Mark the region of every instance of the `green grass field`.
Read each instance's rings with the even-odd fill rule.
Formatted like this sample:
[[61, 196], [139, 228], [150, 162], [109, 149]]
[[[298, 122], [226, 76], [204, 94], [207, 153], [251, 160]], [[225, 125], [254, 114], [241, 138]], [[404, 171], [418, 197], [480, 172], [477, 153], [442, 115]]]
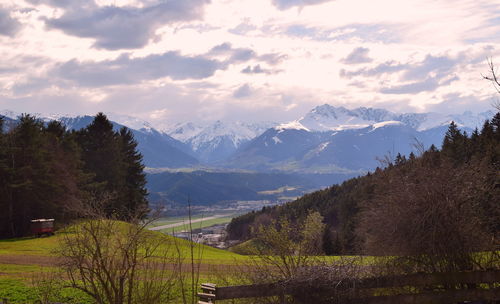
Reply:
[[[13, 303], [31, 303], [39, 298], [39, 292], [33, 284], [33, 280], [38, 277], [40, 273], [58, 271], [55, 253], [65, 232], [61, 231], [50, 237], [35, 238], [31, 237], [12, 239], [0, 240], [0, 298], [6, 298]], [[235, 265], [247, 261], [249, 257], [195, 243], [194, 248], [194, 258], [201, 257], [202, 269], [200, 273], [202, 281], [216, 282], [220, 280], [212, 276], [221, 265]], [[184, 263], [189, 264], [191, 247], [191, 243], [186, 240], [180, 239], [158, 232], [150, 231], [151, 235], [165, 239], [164, 246], [168, 246], [170, 251], [175, 254], [177, 247], [184, 258]], [[54, 302], [75, 303], [90, 303], [88, 299], [80, 293], [67, 288]], [[120, 223], [117, 227], [119, 231], [125, 224]], [[210, 224], [217, 222], [215, 218]]]
[[52, 255], [51, 251], [57, 246], [59, 239], [59, 235], [49, 237], [35, 238], [31, 237], [12, 239], [0, 240], [0, 255], [39, 255], [50, 256]]
[[[39, 292], [33, 282], [41, 273], [58, 271], [55, 253], [65, 232], [61, 231], [50, 237], [36, 238], [31, 237], [14, 239], [0, 240], [0, 298], [8, 298], [11, 303], [21, 303], [32, 302], [39, 298]], [[235, 274], [240, 270], [239, 278], [242, 270], [236, 265], [249, 263], [255, 257], [242, 255], [232, 252], [218, 249], [203, 245], [195, 244], [194, 249], [194, 257], [201, 257], [200, 282], [210, 282], [223, 285], [232, 285], [239, 284], [233, 280], [239, 276]], [[149, 231], [154, 236], [165, 239], [164, 246], [168, 246], [172, 252], [178, 248], [181, 254], [185, 258], [184, 263], [189, 266], [191, 243], [188, 241], [176, 238], [159, 232]], [[75, 303], [90, 303], [88, 299], [80, 293], [67, 288], [59, 297], [52, 302]], [[118, 232], [127, 224], [121, 223], [116, 226]], [[248, 242], [239, 247], [249, 247], [252, 242]], [[333, 261], [336, 257], [323, 257]]]
[[[56, 235], [50, 237], [36, 238], [27, 238], [0, 240], [0, 258], [2, 255], [15, 256], [23, 256], [29, 258], [29, 256], [53, 256], [53, 251], [58, 246], [61, 236], [56, 233]], [[195, 244], [195, 256], [202, 255], [203, 263], [212, 264], [233, 264], [237, 261], [246, 259], [246, 257], [227, 251], [203, 245]], [[175, 240], [183, 256], [188, 256], [190, 253], [190, 243], [189, 241], [176, 238]], [[165, 244], [172, 246], [174, 237], [162, 234], [165, 239]], [[158, 232], [150, 232], [156, 234], [161, 234]]]

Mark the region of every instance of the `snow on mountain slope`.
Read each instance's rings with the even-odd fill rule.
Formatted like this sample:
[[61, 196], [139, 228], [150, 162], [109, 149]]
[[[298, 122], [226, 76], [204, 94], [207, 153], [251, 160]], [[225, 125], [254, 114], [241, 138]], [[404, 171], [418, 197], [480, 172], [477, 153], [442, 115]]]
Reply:
[[293, 122], [285, 123], [281, 124], [273, 128], [281, 132], [285, 130], [293, 130], [291, 129], [299, 130], [312, 131], [310, 130], [300, 123], [300, 121], [291, 121]]
[[0, 116], [3, 116], [14, 120], [18, 118], [21, 114], [21, 113], [16, 112], [9, 110], [1, 110], [0, 112]]
[[196, 136], [203, 131], [204, 127], [203, 125], [195, 124], [191, 122], [186, 122], [188, 123], [181, 123], [174, 125], [175, 126], [165, 128], [164, 131], [172, 137], [180, 141], [187, 143], [191, 137], [192, 138]]
[[276, 124], [268, 122], [258, 123], [232, 122], [223, 122], [218, 120], [213, 123], [207, 124], [195, 124], [191, 122], [178, 124], [171, 128], [166, 130], [166, 133], [178, 140], [191, 144], [191, 145], [195, 151], [199, 149], [201, 145], [207, 142], [213, 141], [221, 137], [228, 137], [236, 148], [242, 143], [254, 138], [261, 134], [269, 128]]
[[350, 110], [343, 107], [336, 107], [326, 104], [317, 107], [312, 110], [303, 117], [296, 121], [305, 128], [314, 131], [336, 131], [348, 129], [355, 129], [364, 128], [375, 123], [390, 120], [394, 120], [395, 114], [385, 110], [380, 109], [364, 108], [363, 107]]
[[[365, 129], [371, 134], [384, 134], [392, 130], [404, 130], [411, 129], [416, 132], [428, 132], [429, 142], [441, 141], [443, 131], [452, 120], [465, 129], [481, 128], [484, 121], [494, 115], [493, 111], [476, 114], [469, 112], [448, 115], [437, 113], [410, 113], [398, 114], [383, 109], [367, 108], [363, 107], [352, 109], [325, 104], [314, 108], [299, 119], [278, 125], [270, 122], [254, 123], [216, 121], [212, 123], [196, 123], [190, 122], [178, 124], [168, 128], [153, 128], [148, 122], [134, 117], [112, 113], [106, 113], [110, 120], [134, 130], [149, 166], [174, 166], [164, 160], [170, 157], [177, 160], [172, 163], [176, 166], [197, 163], [182, 152], [206, 163], [226, 166], [225, 161], [232, 167], [249, 168], [258, 162], [265, 166], [266, 159], [286, 167], [291, 163], [297, 164], [304, 156], [296, 154], [297, 150], [307, 154], [308, 163], [303, 162], [303, 166], [335, 147], [345, 149], [330, 141], [337, 133], [349, 131], [346, 136], [353, 136]], [[70, 129], [81, 129], [92, 121], [92, 116], [47, 115], [33, 114], [45, 121], [56, 119], [62, 122]], [[21, 114], [6, 110], [0, 111], [0, 115], [16, 119]], [[165, 153], [172, 148], [176, 151], [171, 154]], [[361, 147], [357, 142], [353, 147]]]
[[470, 128], [480, 127], [486, 119], [490, 118], [494, 115], [493, 111], [489, 111], [477, 114], [474, 114], [469, 111], [462, 114], [452, 114], [448, 115], [437, 113], [411, 113], [397, 114], [383, 109], [367, 108], [362, 107], [353, 109], [347, 109], [343, 107], [336, 107], [326, 104], [315, 108], [305, 115], [297, 120], [277, 126], [276, 128], [280, 130], [291, 129], [300, 129], [319, 132], [332, 131], [336, 131], [352, 129], [361, 129], [379, 123], [391, 121], [400, 122], [419, 131], [423, 131], [442, 126], [448, 125], [451, 121], [455, 121], [459, 126]]
[[331, 131], [337, 131], [349, 129], [357, 129], [364, 128], [379, 122], [396, 120], [396, 114], [381, 109], [365, 108], [363, 107], [350, 110], [343, 107], [336, 107], [326, 104], [324, 104], [313, 109], [303, 117], [295, 121], [288, 123], [279, 125], [276, 129], [301, 129], [320, 132]]
[[150, 123], [139, 118], [127, 115], [125, 115], [109, 112], [111, 113], [105, 113], [108, 118], [110, 120], [120, 124], [126, 126], [131, 129], [147, 131], [151, 131], [153, 128]]
[[[111, 112], [107, 112], [103, 114], [105, 114], [109, 120], [132, 129], [139, 130], [143, 129], [148, 130], [153, 129], [150, 123], [146, 121], [139, 118], [127, 115], [124, 115]], [[62, 121], [70, 121], [71, 119], [75, 119], [85, 117], [94, 117], [89, 115], [62, 114], [58, 113], [29, 113], [32, 115], [46, 122], [53, 120]], [[16, 119], [23, 113], [16, 112], [9, 110], [0, 110], [0, 116], [5, 116], [12, 119]], [[66, 126], [70, 128], [72, 126]]]
[[376, 123], [371, 126], [373, 127], [371, 128], [376, 129], [388, 126], [395, 125], [405, 125], [402, 122], [398, 121], [384, 121], [382, 122]]
[[243, 144], [262, 134], [266, 130], [276, 124], [268, 122], [258, 123], [232, 122], [223, 122], [218, 120], [217, 122], [206, 124], [196, 124], [191, 122], [178, 124], [166, 130], [166, 133], [176, 139], [189, 145], [199, 159], [208, 162], [215, 162], [224, 159], [235, 151]]

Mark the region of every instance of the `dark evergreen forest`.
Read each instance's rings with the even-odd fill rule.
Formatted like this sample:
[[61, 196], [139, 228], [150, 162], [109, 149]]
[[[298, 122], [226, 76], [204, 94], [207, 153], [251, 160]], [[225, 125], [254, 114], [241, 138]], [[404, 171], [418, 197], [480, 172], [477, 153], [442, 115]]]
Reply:
[[455, 123], [451, 123], [445, 136], [441, 151], [434, 146], [425, 149], [417, 144], [418, 155], [387, 157], [381, 167], [365, 176], [350, 179], [340, 184], [304, 196], [295, 201], [280, 206], [264, 208], [260, 211], [246, 214], [232, 220], [228, 227], [229, 239], [246, 240], [253, 238], [260, 225], [279, 224], [278, 218], [285, 218], [299, 227], [311, 210], [319, 211], [327, 228], [323, 237], [323, 253], [328, 254], [394, 254], [407, 255], [429, 253], [439, 249], [444, 252], [450, 248], [440, 248], [440, 244], [450, 245], [453, 250], [490, 250], [492, 244], [498, 251], [500, 240], [500, 112], [490, 120], [486, 121], [480, 130], [476, 130], [470, 135], [460, 131]]
[[113, 131], [112, 125], [104, 114], [98, 113], [92, 123], [85, 128], [75, 131], [69, 131], [60, 123], [56, 121], [45, 123], [31, 115], [23, 115], [19, 117], [19, 122], [8, 128], [4, 126], [4, 121], [0, 116], [0, 209], [0, 237], [4, 238], [24, 236], [30, 234], [30, 220], [38, 218], [54, 218], [57, 225], [63, 225], [77, 218], [84, 216], [86, 207], [99, 201], [108, 216], [124, 220], [130, 215], [147, 209], [144, 168], [141, 154], [137, 152], [137, 144], [130, 130], [123, 128], [118, 132]]

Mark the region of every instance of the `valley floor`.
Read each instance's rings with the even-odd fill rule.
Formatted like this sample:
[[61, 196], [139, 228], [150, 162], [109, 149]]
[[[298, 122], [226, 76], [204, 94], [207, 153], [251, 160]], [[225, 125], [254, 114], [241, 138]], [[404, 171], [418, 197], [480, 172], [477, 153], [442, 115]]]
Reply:
[[[162, 225], [149, 228], [148, 229], [153, 231], [157, 231], [172, 228], [179, 227], [181, 226], [188, 227], [189, 223], [189, 221], [186, 217], [179, 222], [177, 222], [170, 224]], [[211, 219], [212, 220], [225, 217], [229, 219], [228, 223], [233, 216], [233, 215], [222, 214], [218, 214], [212, 216], [197, 218], [191, 220], [191, 224], [198, 223], [208, 222], [211, 223]], [[201, 228], [205, 228], [203, 227], [197, 227], [198, 225], [192, 229]]]

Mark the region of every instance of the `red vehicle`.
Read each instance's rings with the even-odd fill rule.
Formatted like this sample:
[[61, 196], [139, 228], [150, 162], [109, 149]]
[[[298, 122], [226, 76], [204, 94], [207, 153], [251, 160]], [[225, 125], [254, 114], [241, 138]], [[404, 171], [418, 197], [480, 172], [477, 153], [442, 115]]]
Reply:
[[31, 228], [32, 234], [37, 236], [38, 237], [42, 237], [40, 236], [45, 235], [49, 236], [54, 235], [54, 219], [33, 219], [35, 220], [31, 220]]

